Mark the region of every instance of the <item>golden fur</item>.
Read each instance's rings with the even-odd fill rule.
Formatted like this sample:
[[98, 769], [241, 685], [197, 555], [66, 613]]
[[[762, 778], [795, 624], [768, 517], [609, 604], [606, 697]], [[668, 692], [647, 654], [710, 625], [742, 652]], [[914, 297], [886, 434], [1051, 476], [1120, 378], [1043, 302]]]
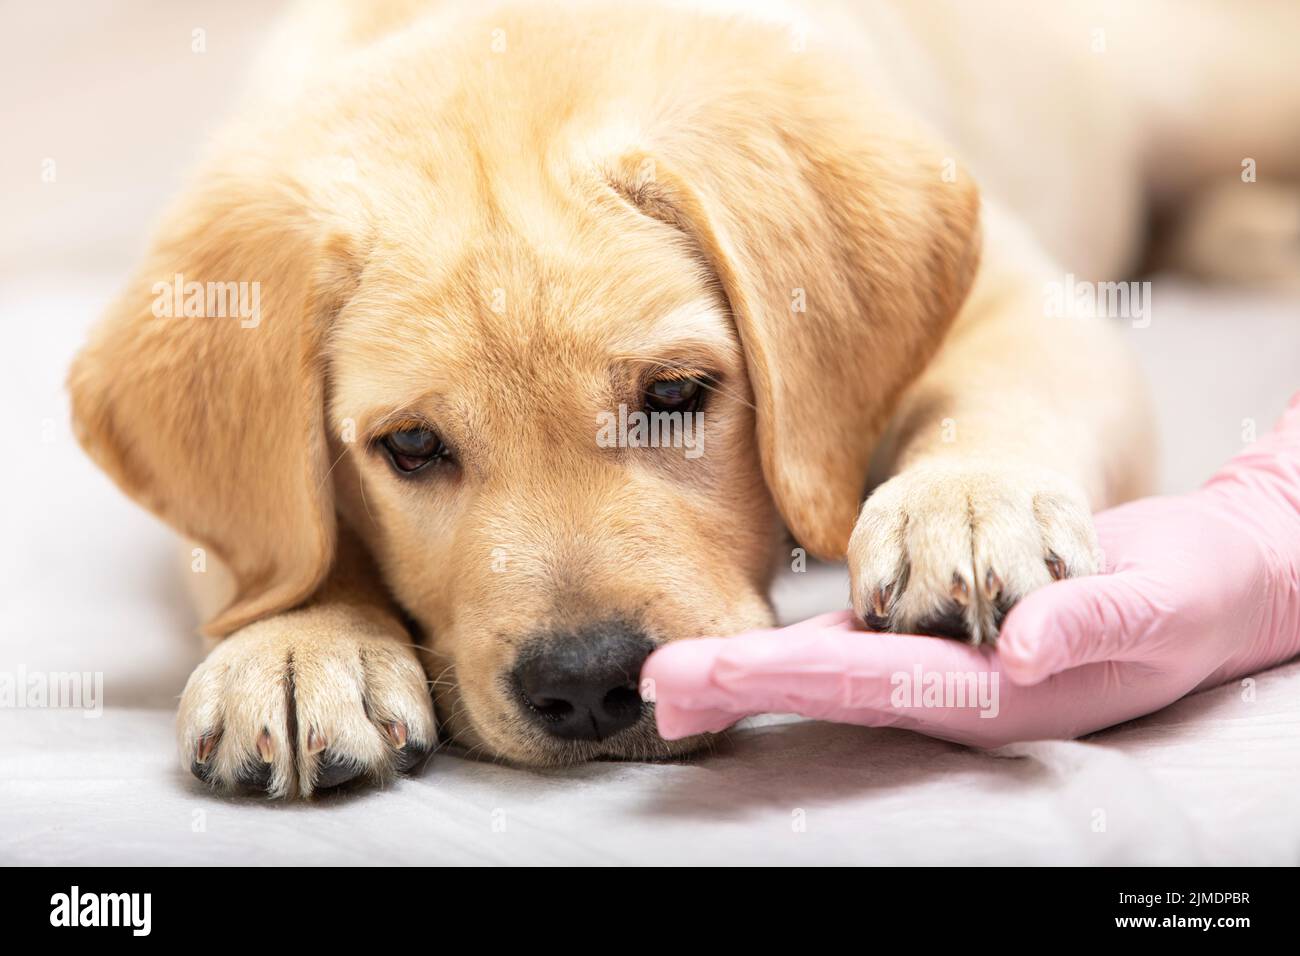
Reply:
[[[502, 676], [526, 637], [616, 615], [636, 620], [658, 642], [770, 624], [766, 592], [785, 526], [814, 556], [850, 559], [856, 608], [905, 630], [939, 611], [959, 579], [985, 595], [995, 569], [1006, 599], [1049, 581], [1053, 551], [1076, 574], [1096, 567], [1088, 511], [1139, 491], [1147, 481], [1144, 402], [1129, 360], [1100, 322], [1042, 329], [1041, 282], [1056, 269], [1007, 212], [981, 200], [965, 166], [943, 175], [951, 150], [847, 61], [791, 43], [786, 26], [657, 4], [499, 5], [479, 14], [425, 3], [306, 4], [288, 28], [308, 55], [275, 79], [222, 140], [160, 229], [146, 262], [77, 361], [70, 381], [78, 432], [87, 449], [127, 492], [209, 551], [232, 585], [206, 630], [225, 639], [191, 679], [180, 708], [181, 754], [216, 784], [235, 783], [265, 763], [270, 793], [310, 795], [330, 754], [381, 778], [440, 735], [527, 764], [677, 752], [643, 724], [598, 744], [548, 740], [521, 721]], [[649, 374], [666, 367], [711, 374], [706, 455], [692, 462], [670, 449], [599, 448], [594, 439], [597, 412], [636, 399]], [[261, 321], [252, 329], [224, 318], [155, 318], [152, 285], [178, 274], [195, 281], [261, 283]], [[457, 456], [453, 471], [420, 483], [398, 479], [372, 446], [387, 427], [410, 421], [433, 423]], [[993, 598], [969, 600], [964, 627], [977, 640], [995, 631]], [[437, 730], [413, 644], [420, 640], [437, 701]], [[1079, 371], [1108, 380], [1100, 401], [1077, 387]], [[857, 520], [873, 457], [882, 487]], [[938, 437], [952, 419], [959, 439]]]

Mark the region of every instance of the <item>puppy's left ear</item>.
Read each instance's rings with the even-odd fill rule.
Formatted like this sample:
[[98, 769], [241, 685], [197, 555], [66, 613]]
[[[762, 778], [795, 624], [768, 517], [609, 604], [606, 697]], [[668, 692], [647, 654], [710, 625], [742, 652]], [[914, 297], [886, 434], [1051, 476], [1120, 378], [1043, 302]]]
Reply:
[[217, 556], [234, 577], [235, 590], [228, 605], [204, 630], [218, 636], [301, 603], [318, 588], [334, 559], [336, 523], [324, 424], [322, 343], [332, 317], [352, 281], [347, 236], [323, 223], [297, 182], [280, 167], [240, 156], [218, 158], [165, 219], [144, 263], [74, 363], [68, 379], [77, 434], [88, 453], [132, 497]]
[[768, 57], [753, 86], [739, 92], [733, 82], [718, 93], [707, 77], [696, 77], [693, 109], [684, 95], [670, 128], [650, 131], [643, 144], [604, 166], [607, 181], [640, 211], [685, 231], [725, 292], [738, 329], [756, 402], [758, 440], [765, 477], [785, 522], [798, 541], [820, 558], [843, 558], [864, 492], [872, 450], [901, 394], [936, 350], [969, 291], [979, 261], [978, 194], [972, 182], [924, 134], [896, 117], [846, 95], [830, 76], [812, 76], [808, 55], [786, 55], [786, 62]]

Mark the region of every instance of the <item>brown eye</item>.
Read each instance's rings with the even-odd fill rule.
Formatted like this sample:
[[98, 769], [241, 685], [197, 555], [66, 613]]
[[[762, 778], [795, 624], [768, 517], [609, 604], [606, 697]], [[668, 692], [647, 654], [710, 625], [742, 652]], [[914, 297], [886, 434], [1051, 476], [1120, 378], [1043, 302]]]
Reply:
[[414, 427], [390, 433], [382, 439], [381, 443], [387, 452], [395, 468], [402, 473], [413, 473], [433, 461], [446, 457], [447, 449], [435, 432], [425, 428]]
[[647, 410], [654, 412], [695, 412], [702, 405], [706, 390], [706, 382], [701, 378], [688, 377], [677, 379], [663, 379], [652, 382], [646, 389], [644, 399]]

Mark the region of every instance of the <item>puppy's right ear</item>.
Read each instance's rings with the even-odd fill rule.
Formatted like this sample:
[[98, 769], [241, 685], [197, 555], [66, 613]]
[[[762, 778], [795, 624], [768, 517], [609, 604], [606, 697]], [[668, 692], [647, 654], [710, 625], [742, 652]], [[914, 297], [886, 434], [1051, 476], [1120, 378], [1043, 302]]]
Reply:
[[75, 432], [86, 451], [131, 497], [210, 551], [231, 569], [237, 586], [232, 601], [204, 630], [217, 636], [306, 600], [321, 583], [332, 561], [336, 531], [323, 420], [323, 378], [319, 357], [324, 328], [346, 295], [351, 279], [345, 240], [324, 230], [312, 216], [299, 186], [272, 168], [208, 174], [166, 221], [144, 264], [74, 363], [69, 377]]
[[[867, 485], [871, 454], [901, 396], [939, 347], [971, 288], [980, 258], [979, 193], [970, 177], [945, 177], [945, 152], [926, 130], [846, 84], [834, 62], [791, 49], [787, 33], [724, 21], [706, 26], [718, 35], [699, 39], [701, 48], [731, 49], [733, 60], [699, 57], [676, 64], [670, 73], [677, 88], [656, 101], [673, 103], [637, 124], [632, 142], [599, 163], [603, 178], [628, 204], [682, 232], [727, 299], [743, 349], [756, 407], [756, 437], [767, 484], [790, 532], [812, 555], [843, 559]], [[744, 83], [736, 82], [735, 63], [745, 62]]]

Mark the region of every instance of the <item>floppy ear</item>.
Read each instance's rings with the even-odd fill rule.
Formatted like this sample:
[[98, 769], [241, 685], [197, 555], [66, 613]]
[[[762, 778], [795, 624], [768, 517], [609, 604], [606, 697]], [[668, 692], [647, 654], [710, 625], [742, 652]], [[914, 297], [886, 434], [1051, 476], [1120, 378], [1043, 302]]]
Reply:
[[871, 454], [901, 393], [934, 353], [967, 294], [979, 259], [978, 194], [967, 178], [945, 177], [944, 155], [894, 117], [808, 87], [807, 78], [778, 76], [770, 88], [760, 86], [733, 102], [718, 98], [681, 112], [679, 121], [605, 167], [606, 176], [630, 203], [688, 233], [722, 287], [738, 328], [757, 407], [758, 440], [765, 477], [785, 522], [799, 542], [820, 558], [843, 558], [865, 487]]
[[316, 589], [329, 569], [334, 550], [335, 522], [323, 422], [322, 375], [318, 359], [323, 330], [347, 283], [347, 268], [338, 264], [343, 240], [323, 236], [293, 183], [278, 181], [274, 169], [247, 175], [209, 175], [167, 220], [140, 270], [74, 363], [69, 379], [76, 433], [87, 452], [134, 499], [213, 552], [230, 568], [237, 586], [232, 602], [204, 630], [220, 636], [256, 619], [300, 603]]

